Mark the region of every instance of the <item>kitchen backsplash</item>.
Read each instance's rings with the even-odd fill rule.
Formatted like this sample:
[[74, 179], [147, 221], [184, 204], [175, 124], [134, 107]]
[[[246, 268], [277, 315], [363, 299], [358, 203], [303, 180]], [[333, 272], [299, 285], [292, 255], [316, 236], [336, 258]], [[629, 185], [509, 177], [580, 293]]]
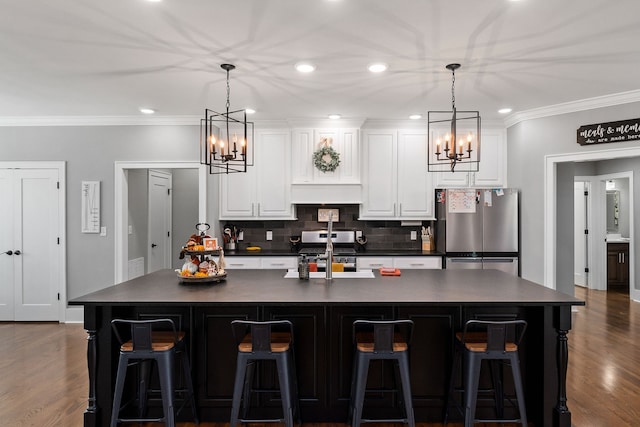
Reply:
[[[364, 221], [358, 220], [359, 212], [359, 205], [300, 205], [296, 207], [298, 221], [220, 221], [218, 235], [222, 235], [222, 231], [225, 225], [235, 225], [237, 229], [243, 231], [244, 239], [238, 243], [241, 250], [249, 246], [259, 246], [267, 250], [282, 250], [287, 251], [291, 248], [289, 240], [291, 236], [300, 236], [302, 230], [312, 230], [323, 229], [327, 227], [327, 222], [318, 223], [318, 208], [339, 208], [339, 221], [333, 223], [334, 230], [361, 230], [367, 241], [366, 250], [419, 250], [421, 246], [421, 226], [401, 226], [401, 221]], [[266, 241], [266, 230], [272, 231], [274, 240]], [[417, 232], [417, 240], [410, 240], [412, 230]], [[423, 221], [421, 225], [430, 226], [434, 229], [432, 221]]]

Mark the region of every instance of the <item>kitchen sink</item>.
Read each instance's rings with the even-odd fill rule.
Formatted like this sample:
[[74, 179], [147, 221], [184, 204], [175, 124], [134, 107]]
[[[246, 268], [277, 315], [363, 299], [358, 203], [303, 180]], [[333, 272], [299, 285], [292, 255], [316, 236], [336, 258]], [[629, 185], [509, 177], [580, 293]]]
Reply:
[[[349, 272], [333, 272], [332, 275], [333, 279], [348, 278], [375, 278], [374, 274], [372, 270], [359, 270], [361, 271]], [[284, 277], [285, 278], [293, 278], [298, 279], [298, 270], [288, 270]], [[325, 278], [327, 273], [323, 272], [310, 272], [309, 274], [310, 278]]]

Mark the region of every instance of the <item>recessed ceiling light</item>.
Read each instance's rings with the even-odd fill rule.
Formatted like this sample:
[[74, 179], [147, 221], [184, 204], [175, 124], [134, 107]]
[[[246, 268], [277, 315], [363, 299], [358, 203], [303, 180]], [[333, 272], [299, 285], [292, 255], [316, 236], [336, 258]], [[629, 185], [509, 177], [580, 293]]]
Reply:
[[154, 114], [155, 112], [155, 110], [154, 109], [146, 108], [140, 108], [139, 111], [144, 114]]
[[417, 120], [422, 118], [422, 115], [418, 114], [413, 114], [408, 117], [413, 120]]
[[511, 112], [513, 110], [510, 108], [503, 108], [498, 110], [498, 113], [503, 114], [507, 114]]
[[315, 65], [312, 64], [307, 62], [300, 62], [295, 65], [296, 70], [302, 73], [308, 73], [312, 72], [316, 69]]
[[163, 0], [146, 0], [149, 2], [160, 2]]
[[386, 71], [388, 69], [388, 65], [384, 63], [372, 63], [374, 64], [370, 64], [368, 68], [370, 72], [374, 73], [378, 73]]
[[341, 118], [341, 115], [339, 114], [331, 114], [327, 117], [329, 117], [329, 119], [336, 120]]
[[245, 110], [246, 114], [253, 114], [257, 111], [251, 108], [246, 108]]

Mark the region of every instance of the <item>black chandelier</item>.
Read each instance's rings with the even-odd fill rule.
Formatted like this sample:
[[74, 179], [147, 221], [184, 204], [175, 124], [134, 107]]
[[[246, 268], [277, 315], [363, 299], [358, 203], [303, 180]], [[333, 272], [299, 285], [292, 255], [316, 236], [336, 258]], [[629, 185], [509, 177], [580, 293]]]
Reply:
[[462, 172], [475, 172], [479, 171], [480, 153], [480, 143], [481, 119], [478, 111], [457, 111], [455, 103], [455, 71], [462, 66], [456, 63], [447, 64], [446, 68], [452, 72], [452, 111], [428, 111], [428, 171], [455, 171], [456, 165], [461, 165]]
[[226, 71], [227, 96], [226, 103], [226, 113], [220, 113], [205, 108], [205, 118], [201, 119], [200, 140], [200, 146], [201, 164], [206, 164], [209, 168], [209, 174], [223, 174], [247, 172], [247, 166], [253, 166], [254, 123], [246, 121], [246, 110], [230, 111], [230, 94], [229, 73], [236, 67], [231, 64], [222, 64], [221, 68]]

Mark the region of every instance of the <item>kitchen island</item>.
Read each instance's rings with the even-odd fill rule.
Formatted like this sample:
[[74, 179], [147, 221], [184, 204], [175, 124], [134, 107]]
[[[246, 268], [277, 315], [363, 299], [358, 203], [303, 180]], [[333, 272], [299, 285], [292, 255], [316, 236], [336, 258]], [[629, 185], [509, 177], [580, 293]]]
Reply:
[[[571, 328], [571, 307], [585, 302], [525, 280], [495, 270], [403, 270], [400, 277], [381, 277], [377, 271], [373, 279], [355, 278], [313, 279], [306, 281], [285, 278], [283, 270], [229, 270], [227, 280], [217, 284], [180, 284], [174, 270], [163, 270], [74, 299], [70, 304], [84, 306], [85, 328], [88, 332], [89, 399], [84, 426], [108, 426], [118, 349], [109, 324], [112, 318], [170, 317], [186, 332], [201, 420], [228, 421], [235, 368], [236, 349], [231, 335], [230, 322], [235, 319], [267, 320], [288, 319], [294, 323], [296, 365], [303, 422], [343, 422], [347, 419], [352, 363], [352, 322], [357, 319], [412, 319], [415, 327], [410, 356], [412, 389], [416, 419], [420, 421], [441, 421], [451, 367], [455, 333], [469, 319], [524, 319], [530, 323], [521, 352], [528, 418], [536, 426], [570, 426], [571, 415], [567, 407], [565, 382], [568, 359], [567, 333]], [[385, 415], [397, 406], [394, 397], [375, 393], [368, 400], [368, 409]], [[369, 386], [385, 387], [393, 384], [393, 370], [381, 364], [373, 369]], [[267, 366], [256, 374], [260, 382], [268, 386], [274, 382], [274, 372]], [[272, 396], [261, 397], [259, 407], [277, 410], [280, 403]], [[488, 401], [479, 400], [480, 411], [487, 411]], [[505, 384], [506, 393], [510, 393], [510, 384]], [[452, 419], [459, 415], [451, 410]]]

